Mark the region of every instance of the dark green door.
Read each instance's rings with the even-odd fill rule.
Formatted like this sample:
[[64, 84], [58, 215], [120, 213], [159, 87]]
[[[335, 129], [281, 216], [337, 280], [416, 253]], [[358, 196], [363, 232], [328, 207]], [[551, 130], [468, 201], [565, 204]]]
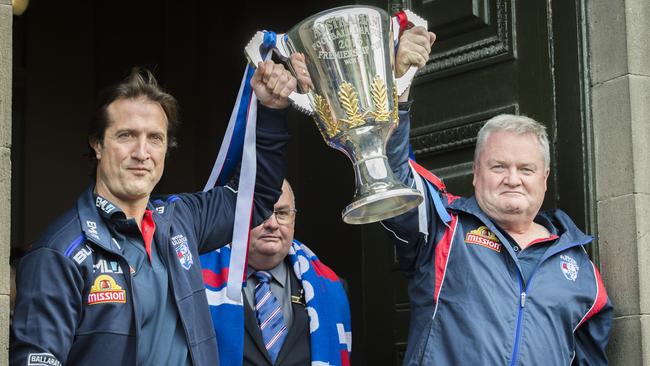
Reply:
[[[476, 133], [487, 119], [501, 113], [525, 114], [547, 125], [552, 145], [552, 166], [545, 207], [561, 207], [570, 214], [583, 229], [590, 230], [592, 199], [590, 190], [586, 188], [589, 181], [588, 156], [590, 145], [581, 111], [584, 100], [581, 35], [581, 11], [576, 2], [546, 1], [481, 0], [439, 0], [435, 1], [406, 1], [411, 9], [428, 20], [430, 30], [436, 33], [438, 38], [428, 64], [419, 74], [411, 92], [415, 103], [413, 107], [411, 141], [417, 160], [444, 180], [449, 191], [458, 195], [472, 194], [472, 162]], [[405, 278], [399, 271], [393, 248], [378, 225], [367, 225], [362, 230], [363, 325], [364, 335], [356, 338], [364, 351], [364, 364], [369, 365], [400, 365], [406, 348], [409, 319], [409, 303]], [[404, 4], [376, 3], [381, 7], [394, 9]]]

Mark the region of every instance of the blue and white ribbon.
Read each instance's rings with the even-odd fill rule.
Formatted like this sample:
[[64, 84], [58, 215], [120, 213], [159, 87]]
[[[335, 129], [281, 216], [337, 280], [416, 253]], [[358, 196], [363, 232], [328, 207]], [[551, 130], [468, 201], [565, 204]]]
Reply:
[[401, 29], [399, 21], [396, 16], [392, 16], [391, 19], [391, 24], [393, 33], [394, 49], [394, 54], [397, 55], [398, 48], [399, 44], [399, 41], [401, 33]]
[[[242, 280], [244, 275], [252, 213], [254, 189], [256, 178], [256, 140], [257, 100], [250, 82], [255, 70], [252, 65], [248, 65], [245, 70], [237, 97], [221, 147], [209, 178], [204, 188], [204, 192], [218, 185], [223, 185], [228, 182], [237, 165], [241, 160], [240, 174], [234, 221], [232, 246], [227, 287], [227, 296], [231, 299], [236, 301], [240, 299], [241, 295]], [[275, 46], [275, 33], [265, 31], [264, 44], [266, 51]], [[271, 54], [267, 52], [265, 59]]]

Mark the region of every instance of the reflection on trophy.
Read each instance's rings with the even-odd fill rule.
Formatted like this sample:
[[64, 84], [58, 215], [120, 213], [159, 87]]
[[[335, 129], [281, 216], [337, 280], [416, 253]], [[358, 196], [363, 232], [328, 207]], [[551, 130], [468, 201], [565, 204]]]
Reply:
[[[355, 172], [356, 188], [353, 200], [342, 212], [344, 222], [352, 224], [369, 223], [397, 216], [419, 205], [423, 199], [419, 191], [406, 187], [393, 176], [385, 154], [385, 148], [389, 137], [398, 123], [397, 96], [406, 89], [416, 70], [411, 70], [400, 80], [395, 80], [393, 67], [394, 57], [393, 21], [382, 9], [365, 6], [346, 6], [322, 12], [305, 19], [282, 36], [278, 34], [274, 51], [287, 61], [290, 70], [298, 80], [298, 93], [294, 93], [289, 97], [296, 108], [314, 117], [321, 134], [328, 145], [345, 153], [352, 162]], [[246, 48], [247, 58], [256, 66], [262, 59], [260, 48], [263, 44], [264, 33], [258, 32]], [[416, 19], [422, 25], [423, 20], [410, 12], [408, 20]], [[300, 53], [299, 62], [288, 61], [295, 53]]]

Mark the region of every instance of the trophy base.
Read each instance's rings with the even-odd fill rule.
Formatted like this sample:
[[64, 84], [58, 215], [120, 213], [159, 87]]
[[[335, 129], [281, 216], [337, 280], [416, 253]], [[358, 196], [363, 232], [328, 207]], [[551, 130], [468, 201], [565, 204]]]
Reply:
[[390, 190], [377, 193], [371, 195], [357, 200], [346, 207], [342, 213], [342, 218], [345, 223], [352, 224], [363, 224], [375, 222], [394, 217], [406, 212], [419, 205], [423, 200], [422, 195], [416, 190], [408, 188], [399, 188], [401, 189]]

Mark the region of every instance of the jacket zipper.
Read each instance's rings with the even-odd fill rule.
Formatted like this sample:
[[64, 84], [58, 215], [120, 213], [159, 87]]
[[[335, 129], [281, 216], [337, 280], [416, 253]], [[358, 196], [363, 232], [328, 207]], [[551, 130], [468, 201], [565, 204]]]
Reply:
[[517, 320], [515, 330], [515, 336], [514, 347], [511, 359], [510, 366], [516, 365], [518, 357], [519, 351], [519, 346], [521, 335], [521, 331], [523, 315], [525, 305], [527, 285], [525, 289], [522, 289], [522, 277], [519, 273], [518, 279], [520, 296], [520, 300], [518, 310]]
[[138, 361], [138, 341], [140, 338], [139, 332], [140, 326], [137, 314], [137, 308], [134, 293], [133, 281], [131, 272], [131, 268], [128, 262], [125, 258], [120, 255], [120, 257], [122, 260], [123, 264], [126, 264], [125, 271], [124, 271], [128, 279], [131, 296], [131, 300], [132, 306], [133, 316], [135, 324], [135, 358], [136, 364]]
[[519, 300], [519, 304], [517, 321], [515, 329], [516, 330], [515, 337], [514, 347], [513, 352], [511, 359], [510, 366], [514, 366], [517, 364], [519, 352], [519, 345], [521, 337], [521, 331], [523, 320], [524, 313], [526, 302], [529, 292], [530, 285], [534, 276], [541, 265], [542, 261], [540, 261], [536, 266], [530, 276], [528, 283], [527, 282], [524, 289], [523, 282], [523, 277], [521, 273], [519, 273], [518, 280], [520, 293]]

